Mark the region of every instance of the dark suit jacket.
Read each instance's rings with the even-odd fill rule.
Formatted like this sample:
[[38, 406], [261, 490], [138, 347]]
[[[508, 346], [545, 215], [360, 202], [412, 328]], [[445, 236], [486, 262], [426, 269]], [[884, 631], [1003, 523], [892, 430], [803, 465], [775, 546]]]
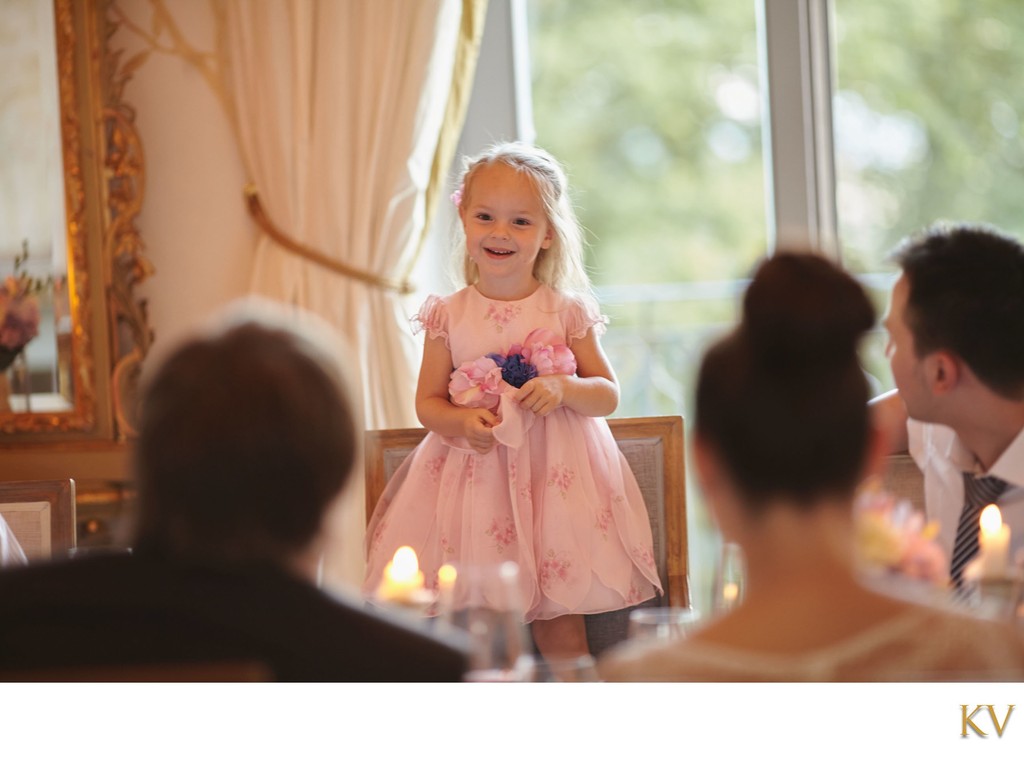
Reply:
[[442, 641], [412, 621], [327, 595], [311, 585], [272, 567], [227, 568], [186, 565], [126, 555], [100, 556], [0, 571], [0, 679], [17, 678], [18, 671], [125, 665], [238, 661], [257, 661], [268, 667], [270, 679], [289, 681], [459, 681], [466, 668], [466, 654], [461, 642]]

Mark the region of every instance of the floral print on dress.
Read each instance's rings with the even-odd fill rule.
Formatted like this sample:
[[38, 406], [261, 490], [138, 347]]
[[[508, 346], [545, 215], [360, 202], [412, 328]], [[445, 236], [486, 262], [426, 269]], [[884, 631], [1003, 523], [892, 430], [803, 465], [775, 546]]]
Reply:
[[644, 589], [638, 587], [635, 582], [631, 582], [629, 592], [625, 600], [630, 607], [646, 600], [648, 597], [646, 592], [649, 586]]
[[572, 561], [566, 557], [564, 553], [558, 554], [553, 550], [549, 550], [540, 562], [539, 575], [541, 587], [546, 590], [551, 588], [556, 583], [565, 584], [569, 578]]
[[[388, 519], [386, 518], [379, 522], [373, 534], [371, 544], [373, 548], [378, 547], [388, 526]], [[377, 506], [377, 509], [387, 509], [387, 502], [382, 500]]]
[[427, 460], [424, 464], [424, 467], [432, 483], [437, 483], [439, 479], [445, 463], [446, 457], [442, 456], [438, 456]]
[[506, 516], [503, 520], [499, 521], [497, 517], [492, 519], [490, 527], [485, 531], [485, 535], [489, 536], [493, 541], [493, 545], [498, 554], [502, 554], [507, 547], [516, 542], [517, 538], [517, 533], [515, 524], [512, 518]]
[[608, 530], [612, 523], [613, 519], [613, 515], [612, 511], [609, 507], [605, 507], [596, 515], [595, 528], [600, 531], [604, 540], [607, 540], [608, 536]]
[[502, 305], [494, 304], [490, 304], [485, 315], [485, 320], [492, 322], [497, 332], [502, 332], [504, 328], [517, 318], [521, 312], [521, 306], [517, 304], [506, 304]]
[[440, 538], [440, 544], [443, 554], [448, 555], [452, 555], [455, 553], [455, 549], [451, 544], [450, 539], [446, 536], [442, 535]]
[[[600, 531], [603, 539], [607, 542], [609, 529], [614, 522], [614, 514], [611, 506], [606, 504], [598, 513], [595, 519], [595, 528]], [[612, 504], [618, 509], [622, 509], [626, 498], [620, 493], [614, 493], [611, 498]]]
[[655, 563], [652, 548], [641, 544], [634, 547], [631, 553], [633, 558], [640, 567], [651, 569], [655, 568]]
[[552, 486], [558, 489], [563, 499], [566, 498], [568, 491], [572, 484], [575, 478], [575, 471], [567, 466], [563, 462], [551, 467], [548, 480], [548, 487]]

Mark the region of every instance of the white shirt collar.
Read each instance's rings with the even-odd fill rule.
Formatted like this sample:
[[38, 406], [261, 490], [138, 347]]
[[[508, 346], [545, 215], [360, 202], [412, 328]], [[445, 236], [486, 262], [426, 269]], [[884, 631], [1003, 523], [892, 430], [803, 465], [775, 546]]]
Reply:
[[1012, 485], [1024, 487], [1024, 427], [1018, 434], [989, 470], [986, 472], [972, 452], [964, 445], [954, 430], [948, 441], [948, 446], [945, 451], [939, 451], [959, 470], [978, 476], [993, 475], [1004, 480]]
[[1014, 439], [989, 470], [987, 474], [996, 476], [1015, 486], [1024, 486], [1024, 428], [1022, 428]]

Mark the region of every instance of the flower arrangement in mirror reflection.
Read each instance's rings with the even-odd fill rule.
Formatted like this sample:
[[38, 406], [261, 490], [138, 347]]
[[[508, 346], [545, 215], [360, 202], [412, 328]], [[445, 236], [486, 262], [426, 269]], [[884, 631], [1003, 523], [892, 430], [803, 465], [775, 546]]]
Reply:
[[10, 366], [25, 347], [38, 333], [40, 318], [40, 311], [38, 294], [51, 282], [30, 276], [21, 270], [28, 258], [28, 243], [24, 240], [22, 253], [14, 258], [14, 273], [6, 277], [0, 285], [0, 371], [5, 370]]
[[553, 374], [573, 374], [576, 370], [576, 362], [573, 353], [552, 330], [539, 328], [532, 331], [521, 344], [513, 344], [506, 353], [492, 353], [475, 360], [464, 362], [450, 375], [449, 392], [453, 402], [463, 407], [494, 409], [498, 405], [501, 395], [511, 388], [520, 388], [527, 382], [535, 377]]
[[909, 501], [898, 499], [874, 481], [862, 488], [855, 503], [854, 515], [857, 557], [867, 569], [884, 571], [941, 586], [948, 582], [948, 559], [936, 540], [940, 526], [934, 522], [926, 522], [924, 515], [915, 509]]

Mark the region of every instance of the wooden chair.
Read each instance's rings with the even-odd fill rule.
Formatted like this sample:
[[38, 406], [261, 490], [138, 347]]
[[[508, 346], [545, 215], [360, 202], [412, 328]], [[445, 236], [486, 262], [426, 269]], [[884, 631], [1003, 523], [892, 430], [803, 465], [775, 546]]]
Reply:
[[[656, 417], [614, 418], [608, 420], [611, 431], [638, 481], [650, 519], [657, 567], [665, 593], [656, 604], [685, 607], [689, 605], [685, 472], [683, 452], [683, 419], [677, 415]], [[365, 438], [366, 515], [368, 522], [386, 484], [411, 451], [427, 435], [423, 428], [366, 431]], [[625, 637], [628, 610], [587, 616], [588, 635], [594, 654]]]
[[20, 481], [0, 483], [0, 513], [17, 539], [29, 562], [44, 561], [52, 558], [65, 557], [76, 544], [76, 521], [75, 482], [71, 479]]
[[901, 453], [888, 455], [886, 469], [883, 475], [883, 487], [898, 499], [906, 499], [917, 511], [924, 512], [925, 508], [923, 474], [909, 454]]

